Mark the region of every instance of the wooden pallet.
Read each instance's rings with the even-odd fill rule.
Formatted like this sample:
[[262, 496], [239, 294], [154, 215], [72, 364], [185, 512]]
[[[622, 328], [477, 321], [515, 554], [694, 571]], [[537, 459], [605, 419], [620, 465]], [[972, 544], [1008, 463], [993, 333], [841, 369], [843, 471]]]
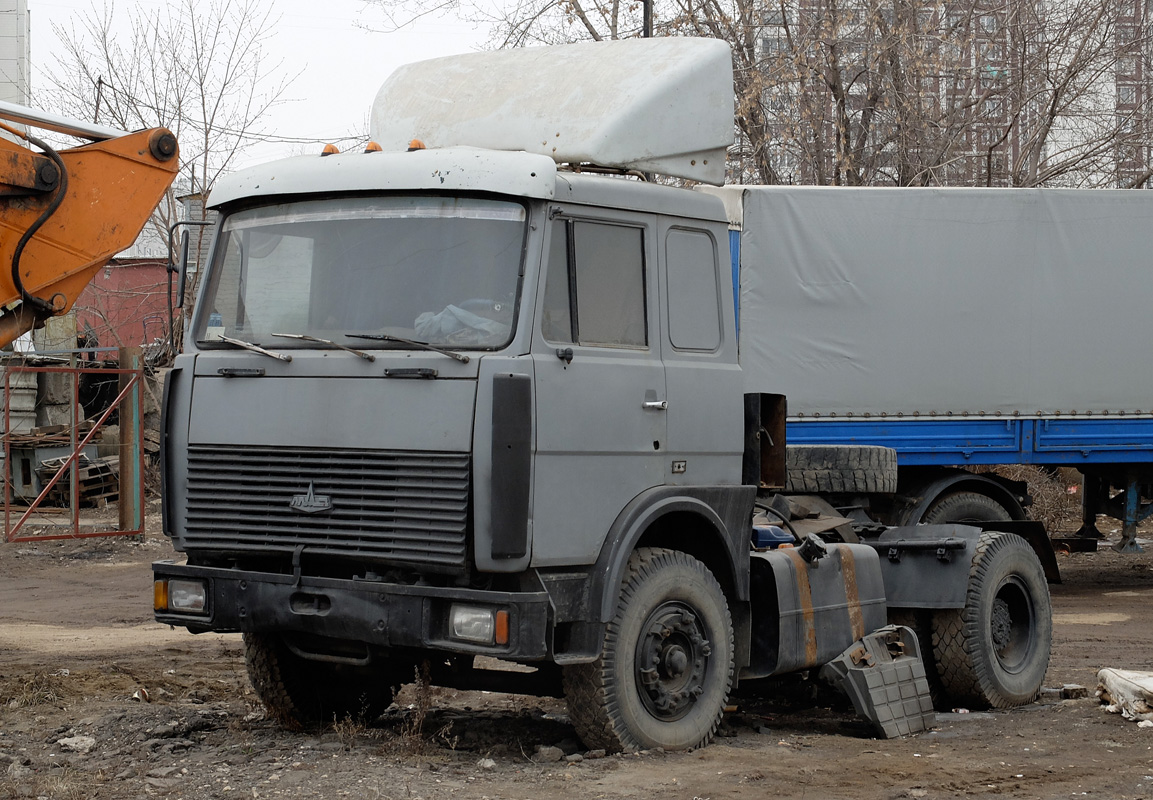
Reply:
[[[115, 464], [104, 459], [90, 460], [83, 457], [77, 471], [80, 504], [101, 508], [112, 502], [118, 501], [119, 495], [118, 471]], [[66, 506], [70, 504], [71, 492], [70, 484], [71, 470], [67, 470], [50, 490], [45, 500], [48, 504]], [[50, 480], [63, 462], [63, 458], [42, 462], [38, 470], [39, 477], [45, 484]]]
[[[7, 439], [11, 447], [22, 448], [30, 448], [51, 446], [70, 445], [72, 440], [69, 425], [54, 425], [37, 427], [26, 433], [12, 433], [7, 435]], [[93, 428], [94, 422], [87, 420], [77, 425], [76, 434], [77, 441], [82, 440]], [[103, 430], [93, 438], [93, 442], [102, 441]]]

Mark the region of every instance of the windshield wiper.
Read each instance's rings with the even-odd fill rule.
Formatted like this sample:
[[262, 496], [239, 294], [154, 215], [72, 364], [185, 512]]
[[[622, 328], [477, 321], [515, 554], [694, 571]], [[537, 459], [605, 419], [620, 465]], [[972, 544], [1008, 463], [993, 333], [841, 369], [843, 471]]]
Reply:
[[291, 362], [293, 358], [289, 355], [283, 354], [271, 351], [252, 343], [218, 334], [217, 336], [218, 340], [232, 345], [238, 347], [286, 362]]
[[467, 356], [444, 349], [428, 343], [396, 336], [384, 334], [355, 334], [345, 333], [345, 337], [394, 342], [404, 344], [445, 355], [462, 363], [468, 363], [471, 359]]
[[271, 333], [272, 336], [277, 337], [295, 339], [329, 345], [343, 351], [348, 352], [373, 363], [376, 357], [372, 354], [345, 346], [328, 339], [303, 334], [281, 333]]

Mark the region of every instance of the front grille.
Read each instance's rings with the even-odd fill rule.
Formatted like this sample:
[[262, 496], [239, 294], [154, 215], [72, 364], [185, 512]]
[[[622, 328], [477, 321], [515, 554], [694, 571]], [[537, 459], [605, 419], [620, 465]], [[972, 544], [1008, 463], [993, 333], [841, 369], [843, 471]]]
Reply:
[[[221, 446], [189, 446], [185, 547], [188, 551], [291, 554], [303, 544], [302, 557], [333, 556], [448, 573], [462, 573], [466, 567], [469, 484], [469, 454], [389, 451], [325, 450], [298, 448]], [[332, 509], [309, 515], [292, 508], [294, 496], [300, 506], [312, 486], [313, 497], [330, 496]]]

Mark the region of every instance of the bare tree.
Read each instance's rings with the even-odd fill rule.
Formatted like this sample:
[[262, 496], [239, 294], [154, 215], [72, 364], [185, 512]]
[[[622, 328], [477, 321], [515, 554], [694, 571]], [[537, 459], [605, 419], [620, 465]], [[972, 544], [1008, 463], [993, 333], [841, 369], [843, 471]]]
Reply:
[[737, 0], [724, 7], [716, 0], [678, 0], [678, 14], [667, 25], [677, 31], [724, 38], [733, 44], [740, 146], [736, 151], [735, 178], [763, 182], [923, 185], [1105, 185], [1116, 181], [1111, 163], [1119, 142], [1136, 134], [1132, 122], [1146, 113], [1144, 106], [1119, 113], [1113, 82], [1119, 64], [1148, 48], [1144, 33], [1119, 40], [1116, 26], [1124, 11], [1122, 0], [1075, 0], [1019, 2], [892, 0], [780, 0], [773, 8]]
[[366, 23], [366, 27], [387, 30], [398, 30], [424, 17], [450, 13], [476, 24], [488, 33], [488, 45], [494, 49], [532, 45], [545, 45], [567, 43], [582, 40], [600, 41], [637, 37], [642, 34], [643, 8], [641, 0], [506, 0], [499, 2], [484, 0], [363, 0], [367, 5], [375, 8], [379, 16], [379, 24]]
[[[266, 59], [266, 46], [276, 29], [271, 0], [176, 0], [169, 4], [137, 3], [127, 10], [110, 2], [78, 15], [67, 26], [53, 26], [63, 55], [45, 73], [47, 86], [36, 93], [34, 104], [61, 113], [128, 130], [165, 125], [176, 135], [181, 148], [179, 177], [153, 215], [142, 239], [152, 242], [153, 256], [166, 249], [169, 227], [182, 217], [180, 195], [206, 196], [220, 175], [229, 170], [246, 147], [263, 139], [259, 127], [262, 116], [282, 100], [295, 75], [285, 75], [280, 64]], [[208, 240], [204, 227], [191, 230], [199, 253]], [[188, 203], [192, 218], [204, 220], [204, 203]], [[184, 319], [175, 319], [177, 342]], [[195, 297], [195, 279], [187, 296]]]
[[[657, 0], [655, 14], [659, 34], [705, 36], [727, 40], [733, 48], [738, 144], [731, 152], [731, 178], [739, 182], [780, 183], [932, 185], [1139, 185], [1149, 179], [1149, 99], [1140, 77], [1148, 74], [1149, 31], [1142, 1], [1133, 0]], [[395, 0], [370, 0], [389, 25], [399, 26], [419, 14], [449, 10], [488, 26], [491, 47], [639, 36], [641, 4], [616, 0], [516, 0], [499, 13], [481, 0], [423, 0], [423, 6]], [[1122, 155], [1131, 162], [1125, 177], [1117, 171]], [[1134, 79], [1129, 88], [1118, 83], [1123, 75]]]
[[125, 14], [113, 3], [82, 13], [66, 26], [53, 26], [63, 54], [54, 66], [45, 70], [47, 86], [37, 93], [36, 104], [75, 117], [86, 118], [126, 130], [165, 125], [175, 133], [181, 146], [181, 176], [152, 220], [157, 235], [166, 235], [167, 226], [178, 218], [177, 193], [206, 193], [248, 145], [260, 140], [258, 125], [270, 108], [282, 101], [293, 76], [284, 76], [281, 64], [267, 61], [265, 48], [276, 27], [269, 0], [179, 0], [170, 4], [136, 4]]

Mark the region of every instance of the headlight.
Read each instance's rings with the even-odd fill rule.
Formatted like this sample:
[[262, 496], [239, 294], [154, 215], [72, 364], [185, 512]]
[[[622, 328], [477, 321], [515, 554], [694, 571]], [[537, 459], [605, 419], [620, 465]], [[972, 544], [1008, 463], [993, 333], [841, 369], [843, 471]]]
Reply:
[[496, 644], [504, 645], [508, 643], [509, 625], [509, 615], [508, 611], [475, 606], [453, 604], [450, 609], [449, 624], [452, 637], [466, 641], [489, 645]]
[[207, 603], [207, 585], [205, 581], [195, 580], [167, 579], [154, 581], [154, 609], [161, 612], [166, 611], [173, 611], [198, 614], [204, 614]]

